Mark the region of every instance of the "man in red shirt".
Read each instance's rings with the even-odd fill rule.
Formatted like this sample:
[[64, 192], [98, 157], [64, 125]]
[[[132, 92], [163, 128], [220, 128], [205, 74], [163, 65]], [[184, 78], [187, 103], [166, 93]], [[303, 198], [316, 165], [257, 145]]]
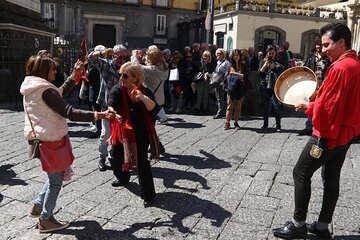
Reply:
[[[306, 238], [308, 231], [321, 239], [332, 239], [328, 226], [331, 221], [339, 194], [339, 185], [341, 169], [350, 145], [353, 139], [360, 134], [360, 62], [357, 58], [355, 50], [351, 50], [351, 33], [348, 27], [342, 23], [331, 23], [321, 28], [320, 32], [322, 40], [323, 49], [331, 63], [323, 83], [318, 92], [317, 96], [313, 102], [302, 102], [295, 105], [296, 111], [304, 111], [312, 119], [313, 129], [312, 135], [303, 150], [293, 171], [293, 175], [295, 186], [295, 208], [292, 221], [287, 222], [284, 227], [272, 229], [275, 237], [287, 239]], [[314, 172], [323, 166], [323, 179], [324, 189], [322, 206], [318, 220], [309, 225], [305, 224], [311, 193], [311, 178]]]

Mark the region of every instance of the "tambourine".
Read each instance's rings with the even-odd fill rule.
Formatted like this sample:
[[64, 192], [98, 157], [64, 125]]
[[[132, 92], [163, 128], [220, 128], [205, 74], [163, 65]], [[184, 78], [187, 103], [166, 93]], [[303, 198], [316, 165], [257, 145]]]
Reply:
[[307, 102], [315, 96], [318, 83], [316, 75], [310, 68], [303, 66], [296, 66], [286, 70], [280, 75], [276, 81], [274, 88], [275, 94], [279, 101], [283, 103], [286, 106], [290, 107], [294, 107], [294, 105], [302, 100]]

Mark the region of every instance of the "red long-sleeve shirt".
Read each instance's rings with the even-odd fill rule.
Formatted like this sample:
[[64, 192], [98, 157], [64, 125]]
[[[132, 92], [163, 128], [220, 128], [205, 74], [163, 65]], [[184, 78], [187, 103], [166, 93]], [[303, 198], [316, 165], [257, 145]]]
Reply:
[[324, 138], [328, 140], [328, 149], [333, 149], [338, 146], [346, 144], [355, 137], [360, 134], [360, 61], [356, 58], [356, 51], [350, 50], [341, 55], [338, 60], [331, 64], [325, 77], [325, 81], [318, 91], [318, 94], [314, 102], [309, 102], [309, 107], [305, 113], [312, 119], [313, 127], [314, 127], [313, 134], [316, 136]]

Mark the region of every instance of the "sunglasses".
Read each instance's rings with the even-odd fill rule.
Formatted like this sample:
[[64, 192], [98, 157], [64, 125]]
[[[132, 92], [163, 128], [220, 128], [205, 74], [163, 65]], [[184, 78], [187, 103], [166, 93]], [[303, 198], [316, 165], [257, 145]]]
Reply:
[[120, 73], [119, 76], [119, 78], [122, 78], [126, 80], [129, 78], [128, 74], [124, 73]]

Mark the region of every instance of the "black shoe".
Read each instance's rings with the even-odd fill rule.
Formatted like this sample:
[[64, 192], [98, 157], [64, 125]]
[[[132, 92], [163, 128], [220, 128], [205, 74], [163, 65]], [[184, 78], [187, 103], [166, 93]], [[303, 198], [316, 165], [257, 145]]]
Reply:
[[300, 136], [306, 136], [304, 135], [311, 136], [312, 134], [312, 130], [308, 129], [305, 128], [305, 129], [299, 131], [298, 134]]
[[315, 234], [319, 239], [324, 240], [331, 240], [333, 239], [331, 235], [329, 230], [328, 229], [322, 230], [318, 230], [316, 226], [317, 221], [315, 221], [312, 223], [307, 225], [307, 229], [309, 233]]
[[154, 204], [155, 200], [155, 197], [150, 200], [144, 200], [144, 202], [143, 205], [144, 203], [144, 208], [150, 207]]
[[218, 114], [217, 114], [212, 118], [215, 119], [221, 119], [222, 117], [222, 115]]
[[93, 133], [88, 137], [91, 139], [99, 138], [100, 137], [100, 133], [96, 132], [94, 133]]
[[114, 187], [124, 186], [129, 182], [125, 182], [118, 180], [120, 179], [117, 179], [115, 180], [110, 184]]
[[285, 223], [284, 227], [278, 228], [273, 229], [272, 231], [274, 236], [279, 238], [286, 239], [306, 239], [307, 235], [307, 229], [305, 224], [301, 227], [295, 227], [294, 223], [291, 221]]
[[159, 141], [159, 145], [160, 149], [159, 150], [160, 152], [158, 153], [163, 154], [165, 153], [165, 149], [162, 143]]
[[268, 127], [268, 125], [264, 125], [260, 128], [263, 129], [267, 129]]
[[105, 162], [105, 159], [100, 159], [98, 165], [98, 169], [101, 171], [106, 171], [107, 170]]

